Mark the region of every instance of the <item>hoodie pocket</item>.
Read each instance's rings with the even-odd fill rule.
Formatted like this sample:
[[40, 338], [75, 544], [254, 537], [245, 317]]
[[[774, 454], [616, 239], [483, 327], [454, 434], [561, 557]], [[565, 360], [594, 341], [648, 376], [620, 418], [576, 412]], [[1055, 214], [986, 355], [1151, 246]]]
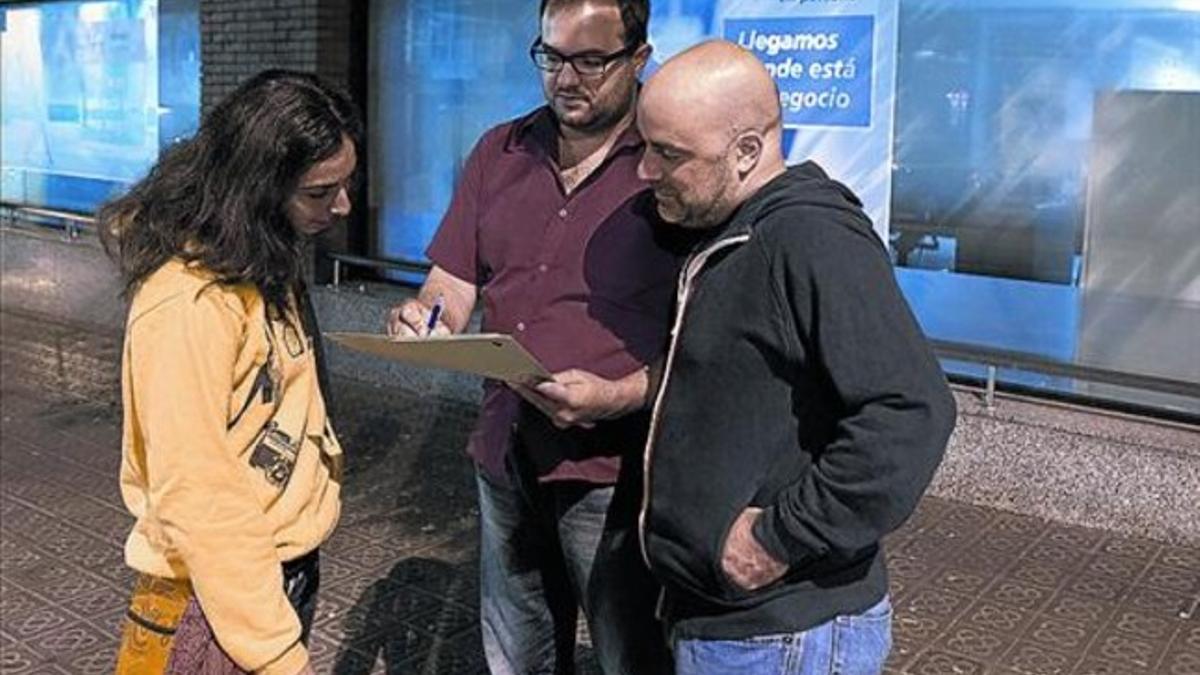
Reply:
[[711, 574], [715, 582], [714, 591], [718, 593], [718, 597], [722, 599], [736, 602], [750, 597], [756, 592], [742, 587], [729, 577], [723, 566], [723, 555], [734, 523], [745, 508], [741, 507], [725, 518], [720, 529], [715, 548], [710, 557], [709, 565]]
[[712, 574], [727, 599], [743, 605], [749, 599], [761, 599], [787, 582], [793, 575], [794, 568], [788, 567], [781, 576], [769, 583], [753, 590], [742, 587], [727, 574], [722, 564], [723, 556], [734, 522], [746, 508], [763, 508], [755, 502], [751, 502], [732, 516], [725, 525], [718, 543], [711, 567]]
[[652, 516], [654, 523], [648, 526], [646, 544], [651, 566], [655, 574], [667, 580], [686, 595], [717, 606], [725, 607], [738, 606], [747, 594], [725, 576], [720, 566], [720, 552], [737, 511], [705, 505], [702, 509], [689, 509], [686, 514], [670, 509], [659, 509]]

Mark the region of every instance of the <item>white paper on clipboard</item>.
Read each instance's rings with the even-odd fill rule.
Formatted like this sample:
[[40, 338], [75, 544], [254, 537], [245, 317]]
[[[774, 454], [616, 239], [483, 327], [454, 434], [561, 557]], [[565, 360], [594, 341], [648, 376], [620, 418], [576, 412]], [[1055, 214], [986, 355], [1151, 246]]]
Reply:
[[353, 349], [384, 358], [420, 366], [458, 371], [513, 383], [530, 384], [551, 379], [551, 374], [511, 336], [497, 333], [479, 333], [421, 337], [395, 338], [375, 333], [333, 332], [325, 334], [329, 339]]

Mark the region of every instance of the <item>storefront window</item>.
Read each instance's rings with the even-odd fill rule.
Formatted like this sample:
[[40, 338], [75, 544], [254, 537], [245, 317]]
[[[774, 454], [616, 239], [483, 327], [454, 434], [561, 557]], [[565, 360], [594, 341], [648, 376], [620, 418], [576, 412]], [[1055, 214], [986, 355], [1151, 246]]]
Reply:
[[368, 114], [373, 141], [370, 194], [377, 225], [372, 237], [377, 254], [395, 258], [420, 259], [449, 201], [466, 157], [484, 130], [541, 104], [540, 82], [526, 52], [537, 31], [537, 3], [506, 0], [381, 0], [371, 3], [370, 78]]
[[157, 157], [161, 145], [193, 131], [197, 123], [199, 94], [199, 31], [196, 1], [123, 0], [107, 1], [27, 3], [0, 9], [0, 48], [3, 60], [0, 109], [3, 119], [0, 131], [0, 196], [5, 202], [87, 212], [140, 177]]
[[[947, 0], [901, 0], [890, 241], [902, 285], [928, 333], [934, 338], [1028, 352], [1083, 366], [1200, 382], [1200, 363], [1193, 344], [1200, 331], [1200, 91], [1200, 11], [1177, 2], [951, 2]], [[1011, 373], [1007, 377], [1019, 383], [1200, 412], [1200, 401], [1119, 390], [1069, 380]], [[951, 366], [951, 371], [970, 372], [978, 368]]]
[[[737, 17], [738, 25], [794, 25], [792, 18], [874, 12], [874, 68], [894, 64], [895, 82], [876, 72], [874, 98], [863, 103], [873, 131], [891, 120], [890, 185], [858, 184], [852, 172], [837, 175], [864, 196], [890, 246], [901, 285], [930, 338], [1009, 350], [1101, 370], [1200, 382], [1200, 362], [1193, 342], [1200, 333], [1200, 57], [1200, 5], [1189, 0], [897, 0], [845, 0], [815, 4], [756, 0], [655, 0], [650, 30], [655, 56], [650, 66], [704, 38], [728, 35], [727, 17]], [[420, 259], [450, 198], [462, 161], [483, 130], [541, 104], [537, 76], [524, 53], [537, 28], [536, 3], [506, 0], [378, 0], [372, 3], [372, 186], [378, 255]], [[1200, 399], [1097, 385], [1066, 378], [1002, 371], [1000, 378], [1014, 384], [1200, 415]], [[801, 122], [784, 130], [789, 159], [823, 135], [859, 133], [829, 118], [824, 125]], [[887, 133], [867, 158], [856, 158], [861, 176], [889, 163]], [[980, 365], [945, 362], [950, 373], [981, 375]]]

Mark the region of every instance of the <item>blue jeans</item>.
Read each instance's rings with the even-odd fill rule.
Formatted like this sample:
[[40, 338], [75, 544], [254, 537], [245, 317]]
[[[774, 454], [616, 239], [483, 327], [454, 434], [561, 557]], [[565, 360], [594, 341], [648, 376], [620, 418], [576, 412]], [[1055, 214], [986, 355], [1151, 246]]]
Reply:
[[878, 675], [882, 670], [891, 646], [891, 621], [892, 611], [889, 599], [885, 596], [878, 604], [859, 614], [839, 616], [830, 621], [799, 633], [763, 636], [740, 640], [706, 640], [686, 639], [677, 641], [675, 647], [676, 675]]
[[596, 658], [607, 675], [670, 673], [670, 657], [662, 627], [653, 616], [657, 587], [641, 559], [636, 527], [640, 481], [608, 487], [576, 482], [539, 483], [530, 471], [514, 470], [512, 484], [506, 486], [478, 472], [481, 531], [481, 627], [486, 660], [492, 675], [573, 674], [577, 615], [580, 608], [586, 616]]

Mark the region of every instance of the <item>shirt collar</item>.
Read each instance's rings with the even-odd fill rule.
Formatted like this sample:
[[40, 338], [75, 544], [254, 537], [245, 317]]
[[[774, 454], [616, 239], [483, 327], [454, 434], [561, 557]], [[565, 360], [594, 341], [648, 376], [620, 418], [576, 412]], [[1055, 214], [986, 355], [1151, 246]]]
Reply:
[[[557, 157], [557, 122], [549, 106], [542, 106], [524, 117], [517, 120], [505, 149], [514, 152], [520, 152], [553, 158]], [[639, 150], [643, 145], [643, 140], [637, 128], [636, 118], [620, 135], [609, 152], [611, 156], [628, 149]]]

